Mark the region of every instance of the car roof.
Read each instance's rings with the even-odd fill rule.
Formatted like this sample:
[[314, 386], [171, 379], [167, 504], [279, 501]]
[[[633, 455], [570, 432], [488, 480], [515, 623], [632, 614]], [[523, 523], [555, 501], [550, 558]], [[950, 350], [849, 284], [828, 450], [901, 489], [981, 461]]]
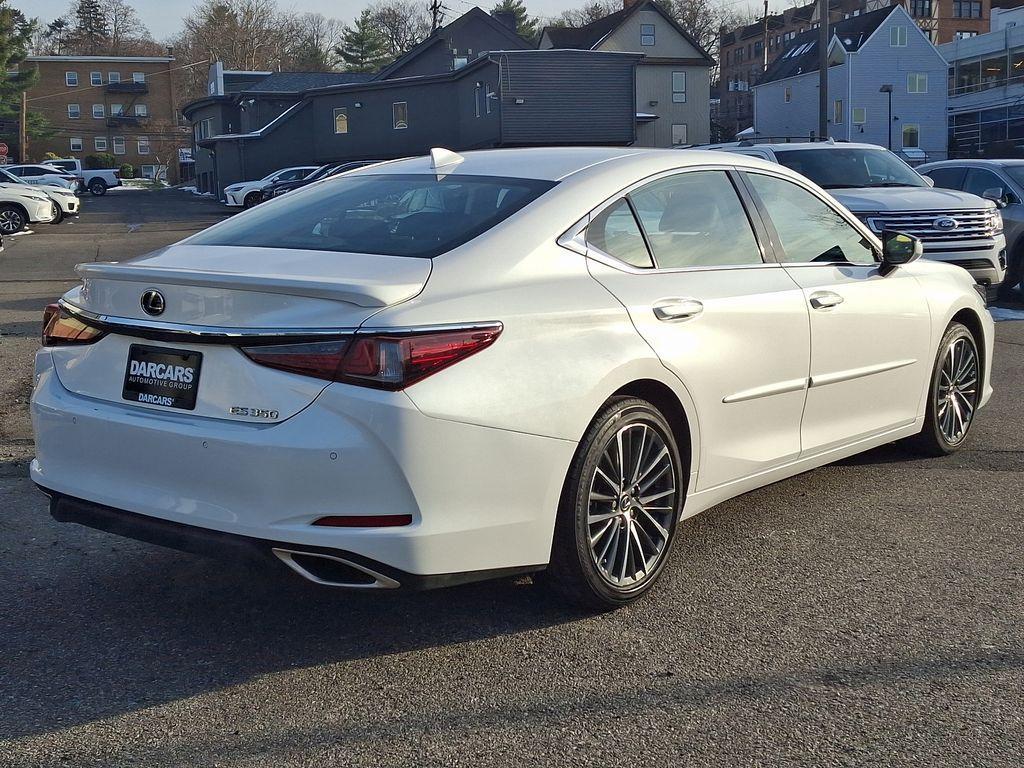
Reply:
[[743, 145], [734, 145], [729, 149], [752, 149], [765, 148], [774, 151], [788, 151], [834, 149], [851, 149], [886, 150], [883, 146], [865, 143], [843, 142], [823, 142], [796, 142], [762, 143]]
[[[545, 147], [470, 151], [460, 153], [461, 162], [441, 168], [443, 175], [469, 175], [559, 181], [592, 169], [603, 168], [625, 171], [632, 167], [649, 172], [713, 164], [778, 169], [777, 165], [744, 155], [701, 150], [688, 150], [684, 152], [667, 149], [650, 149], [630, 147]], [[347, 175], [372, 174], [436, 174], [439, 170], [432, 167], [430, 155], [375, 164], [351, 171]]]
[[918, 167], [926, 170], [934, 168], [945, 167], [965, 166], [990, 167], [1024, 166], [1024, 159], [971, 158], [969, 159], [953, 159], [933, 162], [924, 164]]

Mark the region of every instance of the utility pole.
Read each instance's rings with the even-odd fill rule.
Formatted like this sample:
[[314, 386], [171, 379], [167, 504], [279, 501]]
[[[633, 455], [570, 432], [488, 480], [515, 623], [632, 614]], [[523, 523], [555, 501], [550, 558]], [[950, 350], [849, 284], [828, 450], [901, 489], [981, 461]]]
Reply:
[[819, 16], [819, 39], [818, 43], [820, 64], [819, 65], [819, 139], [824, 140], [828, 135], [828, 51], [827, 53], [829, 19], [828, 0], [818, 0]]
[[769, 4], [768, 0], [764, 0], [763, 9], [763, 33], [762, 70], [766, 72], [768, 64], [769, 36], [768, 24], [769, 8]]
[[19, 129], [19, 137], [20, 159], [21, 163], [28, 163], [27, 130], [27, 96], [24, 90], [21, 93]]

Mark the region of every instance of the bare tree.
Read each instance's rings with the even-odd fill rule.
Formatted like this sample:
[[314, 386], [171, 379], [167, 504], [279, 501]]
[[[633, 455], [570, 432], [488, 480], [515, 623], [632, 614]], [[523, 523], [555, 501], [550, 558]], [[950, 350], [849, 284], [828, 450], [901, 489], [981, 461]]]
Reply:
[[145, 55], [158, 52], [161, 48], [153, 39], [147, 27], [143, 24], [134, 7], [123, 0], [101, 0], [100, 6], [107, 23], [108, 35], [105, 53], [109, 55]]
[[288, 44], [284, 57], [283, 68], [296, 71], [332, 71], [338, 66], [339, 58], [335, 50], [341, 40], [344, 26], [341, 22], [318, 13], [305, 13], [290, 21], [285, 37]]
[[426, 3], [413, 0], [381, 0], [369, 7], [371, 21], [384, 41], [389, 56], [394, 57], [400, 56], [427, 37], [430, 33], [431, 22], [429, 7]]
[[177, 182], [179, 150], [191, 146], [191, 138], [188, 128], [184, 126], [178, 126], [171, 122], [160, 122], [147, 126], [150, 153], [156, 162], [157, 168], [157, 179], [162, 178], [171, 183]]
[[558, 27], [580, 27], [588, 25], [622, 9], [620, 4], [612, 0], [593, 0], [579, 8], [566, 10], [557, 16], [548, 19], [547, 26]]

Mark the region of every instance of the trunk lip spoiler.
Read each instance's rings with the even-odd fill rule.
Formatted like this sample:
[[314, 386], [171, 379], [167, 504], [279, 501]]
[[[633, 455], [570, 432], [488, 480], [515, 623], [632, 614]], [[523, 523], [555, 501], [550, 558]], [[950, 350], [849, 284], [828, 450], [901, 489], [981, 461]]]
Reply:
[[247, 346], [310, 342], [346, 338], [356, 334], [384, 336], [407, 336], [442, 331], [504, 330], [504, 324], [499, 321], [468, 323], [447, 323], [425, 325], [390, 327], [326, 327], [304, 328], [244, 328], [186, 324], [114, 316], [96, 313], [79, 307], [61, 298], [58, 303], [61, 308], [84, 323], [114, 333], [160, 341], [185, 342]]

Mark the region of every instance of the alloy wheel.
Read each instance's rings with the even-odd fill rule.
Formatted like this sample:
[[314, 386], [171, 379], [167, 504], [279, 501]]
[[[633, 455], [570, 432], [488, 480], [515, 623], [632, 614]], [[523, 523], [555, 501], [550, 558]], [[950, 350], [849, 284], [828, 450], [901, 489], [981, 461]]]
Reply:
[[953, 340], [947, 348], [941, 365], [936, 393], [935, 411], [940, 432], [948, 444], [955, 445], [959, 443], [965, 438], [973, 418], [978, 398], [979, 367], [977, 353], [973, 343], [968, 338], [960, 337]]
[[607, 443], [592, 477], [589, 495], [587, 525], [592, 559], [603, 579], [616, 588], [631, 588], [642, 582], [655, 571], [666, 550], [676, 508], [676, 472], [671, 453], [662, 435], [647, 423], [633, 423], [619, 429]]
[[19, 212], [13, 209], [5, 209], [0, 212], [0, 232], [9, 235], [14, 234], [21, 230], [25, 223], [24, 218]]

